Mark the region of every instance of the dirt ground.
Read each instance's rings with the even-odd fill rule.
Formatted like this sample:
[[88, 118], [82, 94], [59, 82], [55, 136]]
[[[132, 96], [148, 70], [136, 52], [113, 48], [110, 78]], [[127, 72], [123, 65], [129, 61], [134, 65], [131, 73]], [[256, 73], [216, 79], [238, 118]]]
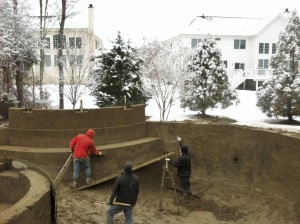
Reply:
[[[140, 192], [137, 203], [134, 209], [134, 223], [139, 224], [196, 224], [200, 223], [207, 224], [231, 224], [235, 223], [244, 224], [296, 224], [300, 223], [292, 202], [278, 195], [263, 192], [261, 189], [245, 185], [245, 183], [233, 182], [233, 180], [204, 178], [197, 174], [197, 167], [192, 168], [194, 172], [191, 179], [191, 183], [193, 195], [189, 200], [184, 199], [180, 192], [177, 193], [179, 204], [177, 207], [176, 198], [176, 193], [168, 187], [171, 183], [166, 183], [165, 187], [163, 187], [162, 210], [159, 209], [162, 169], [165, 161], [161, 161], [136, 171], [140, 182]], [[60, 184], [57, 198], [58, 224], [94, 223], [95, 224], [106, 223], [106, 213], [109, 206], [105, 203], [108, 201], [114, 183], [114, 179], [104, 183], [85, 190], [72, 192], [70, 184]], [[119, 224], [124, 223], [124, 214], [119, 214], [115, 216], [115, 223]], [[175, 174], [177, 173], [172, 167], [171, 171]]]

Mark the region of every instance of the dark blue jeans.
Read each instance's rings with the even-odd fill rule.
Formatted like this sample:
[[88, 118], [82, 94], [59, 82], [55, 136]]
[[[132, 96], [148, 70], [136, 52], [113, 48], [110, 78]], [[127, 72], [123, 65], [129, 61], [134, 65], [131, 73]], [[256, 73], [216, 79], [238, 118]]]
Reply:
[[129, 206], [115, 205], [111, 205], [107, 212], [107, 224], [113, 224], [113, 219], [114, 215], [115, 215], [120, 212], [123, 211], [125, 216], [125, 224], [132, 224], [132, 216], [133, 206]]

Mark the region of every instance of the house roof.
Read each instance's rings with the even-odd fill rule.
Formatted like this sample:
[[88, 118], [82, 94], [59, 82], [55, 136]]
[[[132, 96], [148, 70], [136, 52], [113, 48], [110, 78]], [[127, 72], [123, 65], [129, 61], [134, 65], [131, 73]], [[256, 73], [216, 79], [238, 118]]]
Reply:
[[218, 35], [223, 36], [231, 35], [238, 36], [251, 36], [256, 35], [260, 32], [266, 27], [278, 18], [281, 17], [285, 19], [287, 18], [281, 13], [276, 16], [269, 17], [263, 18], [253, 18], [233, 17], [211, 16], [197, 16], [190, 24], [181, 34], [195, 34], [200, 35], [198, 34], [206, 35], [208, 34], [216, 36]]

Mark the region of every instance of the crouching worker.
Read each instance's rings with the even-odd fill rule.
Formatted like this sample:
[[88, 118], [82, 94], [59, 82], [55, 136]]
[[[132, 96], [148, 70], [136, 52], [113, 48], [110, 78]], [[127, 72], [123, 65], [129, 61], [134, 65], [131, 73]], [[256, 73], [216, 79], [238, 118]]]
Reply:
[[73, 154], [73, 169], [74, 167], [73, 176], [73, 189], [76, 189], [77, 185], [77, 178], [78, 180], [81, 165], [85, 166], [86, 184], [89, 184], [91, 180], [91, 174], [90, 159], [89, 157], [91, 153], [97, 155], [102, 155], [102, 153], [96, 149], [95, 144], [93, 140], [94, 135], [95, 137], [95, 131], [92, 129], [86, 130], [86, 134], [79, 134], [73, 138], [70, 142], [70, 149], [72, 150]]
[[138, 178], [133, 172], [132, 164], [129, 162], [124, 163], [124, 172], [116, 179], [111, 196], [110, 195], [109, 204], [111, 205], [107, 212], [107, 223], [112, 224], [114, 215], [118, 213], [123, 211], [125, 218], [125, 224], [132, 224], [132, 214], [134, 206], [136, 203], [139, 191], [139, 183]]
[[181, 144], [180, 143], [180, 148], [181, 152], [179, 157], [175, 160], [170, 160], [171, 165], [172, 165], [177, 168], [177, 174], [179, 178], [181, 187], [182, 187], [184, 197], [188, 198], [191, 194], [190, 185], [191, 167], [191, 158], [189, 153], [189, 149], [187, 145]]

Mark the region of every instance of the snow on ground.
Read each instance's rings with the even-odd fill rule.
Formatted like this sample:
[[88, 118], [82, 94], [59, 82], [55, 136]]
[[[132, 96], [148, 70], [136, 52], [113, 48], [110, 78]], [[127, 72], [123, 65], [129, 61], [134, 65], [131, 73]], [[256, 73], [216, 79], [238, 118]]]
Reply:
[[[288, 125], [270, 124], [274, 122], [275, 118], [270, 118], [263, 114], [258, 107], [256, 107], [256, 91], [238, 90], [238, 95], [241, 102], [237, 105], [233, 105], [228, 108], [224, 109], [219, 109], [219, 108], [205, 111], [209, 115], [223, 117], [227, 117], [236, 120], [236, 124], [249, 126], [256, 127], [280, 129], [289, 131], [294, 132], [300, 132], [300, 126], [294, 125]], [[178, 121], [189, 120], [191, 116], [197, 114], [197, 112], [186, 109], [181, 108], [179, 102], [171, 108], [171, 110], [167, 121]], [[159, 110], [154, 100], [150, 100], [147, 105], [145, 109], [146, 116], [150, 116], [149, 121], [160, 121]], [[95, 104], [94, 97], [89, 94], [88, 89], [86, 93], [81, 98], [83, 102], [83, 108], [98, 108]], [[49, 87], [49, 85], [47, 88], [50, 93], [50, 99], [52, 103], [52, 108], [58, 108], [58, 87], [53, 86]], [[72, 109], [72, 106], [69, 100], [66, 97], [64, 100], [64, 109]], [[79, 109], [81, 103], [77, 102], [76, 109]]]
[[[260, 110], [256, 105], [256, 91], [238, 90], [238, 95], [241, 102], [237, 105], [233, 105], [225, 109], [216, 108], [216, 109], [207, 110], [205, 114], [222, 117], [227, 117], [238, 121], [234, 124], [250, 126], [253, 127], [270, 128], [286, 130], [292, 132], [300, 132], [300, 126], [292, 125], [271, 124], [277, 119], [273, 118], [270, 118], [263, 114]], [[181, 108], [179, 103], [172, 107], [171, 110], [168, 121], [181, 121], [190, 119], [191, 115], [197, 114], [197, 112]], [[150, 101], [149, 105], [146, 108], [146, 115], [151, 116], [149, 120], [154, 121], [159, 121], [159, 111], [154, 101]], [[278, 118], [281, 119], [286, 119], [284, 118]]]

